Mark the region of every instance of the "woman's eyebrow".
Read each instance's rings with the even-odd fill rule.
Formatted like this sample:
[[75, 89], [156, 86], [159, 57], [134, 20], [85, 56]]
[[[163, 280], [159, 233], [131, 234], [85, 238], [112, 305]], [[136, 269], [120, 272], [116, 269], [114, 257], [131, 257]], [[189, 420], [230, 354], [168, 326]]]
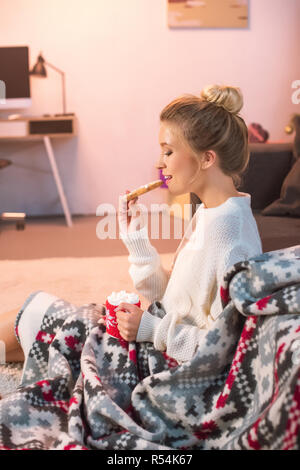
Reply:
[[165, 145], [169, 146], [173, 146], [172, 145], [166, 142], [164, 142], [160, 143], [161, 146], [165, 146]]

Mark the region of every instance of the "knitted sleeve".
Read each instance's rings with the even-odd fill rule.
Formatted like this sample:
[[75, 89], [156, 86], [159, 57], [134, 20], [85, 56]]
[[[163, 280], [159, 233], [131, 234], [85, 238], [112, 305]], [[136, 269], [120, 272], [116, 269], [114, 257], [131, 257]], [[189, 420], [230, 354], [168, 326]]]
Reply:
[[159, 318], [148, 311], [152, 309], [152, 303], [143, 314], [136, 341], [139, 342], [148, 341], [153, 343], [155, 348], [161, 351], [165, 351], [171, 357], [180, 362], [190, 361], [197, 349], [198, 344], [202, 337], [207, 333], [205, 329], [201, 329], [197, 326], [181, 324], [176, 324], [176, 317], [172, 316], [171, 312], [165, 313], [162, 306], [161, 314], [164, 314], [163, 318]]
[[[147, 341], [153, 342], [155, 348], [159, 350], [164, 351], [179, 362], [183, 362], [191, 360], [197, 349], [199, 342], [207, 332], [207, 328], [201, 328], [188, 324], [178, 323], [178, 315], [172, 315], [172, 312], [165, 312], [161, 303], [150, 304], [147, 310], [143, 314], [136, 339], [138, 342]], [[243, 246], [238, 244], [233, 247], [229, 248], [228, 251], [223, 253], [225, 257], [219, 257], [215, 267], [215, 274], [216, 278], [215, 285], [219, 287], [224, 274], [229, 267], [238, 262], [247, 259], [251, 253]], [[220, 293], [218, 292], [216, 297], [215, 310], [211, 313], [209, 323], [211, 327], [222, 311], [222, 307]], [[158, 316], [152, 314], [155, 308], [159, 304], [161, 310]]]
[[156, 249], [151, 244], [149, 240], [147, 227], [143, 227], [143, 228], [134, 232], [126, 234], [120, 233], [120, 237], [123, 241], [128, 250], [129, 254], [128, 259], [130, 263], [129, 272], [135, 287], [138, 291], [141, 294], [151, 302], [161, 299], [165, 290], [169, 279], [170, 273], [164, 269], [161, 263], [160, 257]]

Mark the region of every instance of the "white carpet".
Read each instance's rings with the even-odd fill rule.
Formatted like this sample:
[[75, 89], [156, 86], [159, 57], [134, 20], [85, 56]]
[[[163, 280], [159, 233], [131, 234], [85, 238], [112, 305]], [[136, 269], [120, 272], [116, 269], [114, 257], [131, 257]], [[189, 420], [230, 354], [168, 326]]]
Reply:
[[[28, 295], [35, 290], [43, 290], [77, 305], [93, 302], [104, 303], [106, 298], [112, 291], [125, 290], [132, 292], [137, 292], [128, 273], [129, 264], [127, 256], [113, 256], [115, 257], [73, 258], [49, 258], [30, 260], [0, 260], [0, 322], [1, 320], [1, 313], [21, 307]], [[0, 396], [13, 391], [17, 385], [21, 374], [21, 365], [7, 364], [9, 365], [0, 365]], [[169, 252], [161, 255], [162, 264], [166, 269], [170, 269], [174, 254]], [[141, 296], [142, 308], [147, 308], [149, 302]]]
[[3, 397], [8, 394], [16, 390], [20, 382], [22, 373], [23, 363], [8, 363], [4, 365], [0, 365], [0, 397]]
[[[103, 303], [106, 297], [113, 291], [124, 290], [136, 292], [128, 272], [129, 265], [128, 256], [112, 256], [114, 257], [74, 258], [49, 258], [29, 260], [0, 260], [0, 314], [9, 310], [20, 307], [31, 292], [41, 289], [53, 294], [77, 305], [93, 302]], [[170, 269], [174, 254], [170, 253], [161, 254], [161, 260], [164, 267]], [[147, 307], [147, 300], [140, 298], [146, 302], [143, 307]]]

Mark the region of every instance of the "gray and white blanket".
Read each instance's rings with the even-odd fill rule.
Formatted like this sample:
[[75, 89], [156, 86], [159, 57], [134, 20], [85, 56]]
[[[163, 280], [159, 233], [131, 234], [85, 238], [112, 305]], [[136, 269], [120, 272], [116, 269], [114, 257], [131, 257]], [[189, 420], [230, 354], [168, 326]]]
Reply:
[[[300, 245], [281, 250], [265, 253], [234, 265], [225, 274], [222, 287], [223, 312], [204, 337], [191, 361], [179, 365], [164, 353], [154, 349], [152, 343], [127, 343], [108, 336], [103, 325], [99, 325], [94, 303], [77, 307], [60, 298], [48, 308], [26, 364], [21, 385], [16, 392], [0, 400], [0, 445], [2, 449], [155, 449], [300, 449]], [[157, 301], [150, 305], [151, 314], [161, 316], [165, 313], [161, 304]]]

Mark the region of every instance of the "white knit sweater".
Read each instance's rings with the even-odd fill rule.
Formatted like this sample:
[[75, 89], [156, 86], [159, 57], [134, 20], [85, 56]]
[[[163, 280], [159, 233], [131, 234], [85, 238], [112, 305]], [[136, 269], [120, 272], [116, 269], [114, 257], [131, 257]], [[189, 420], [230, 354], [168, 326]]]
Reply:
[[262, 253], [262, 246], [256, 222], [251, 209], [251, 196], [245, 192], [245, 196], [231, 197], [215, 208], [205, 208], [203, 202], [198, 208], [192, 219], [196, 219], [196, 226], [189, 239], [178, 254], [171, 275], [162, 267], [159, 254], [149, 241], [147, 227], [132, 233], [120, 235], [129, 252], [129, 273], [137, 290], [151, 302], [159, 299], [166, 312], [163, 318], [158, 318], [146, 310], [143, 314], [137, 336], [137, 342], [152, 341], [156, 349], [163, 351], [180, 362], [189, 361], [196, 351], [199, 340], [207, 328], [211, 327], [222, 311], [220, 284], [227, 269], [234, 264]]

